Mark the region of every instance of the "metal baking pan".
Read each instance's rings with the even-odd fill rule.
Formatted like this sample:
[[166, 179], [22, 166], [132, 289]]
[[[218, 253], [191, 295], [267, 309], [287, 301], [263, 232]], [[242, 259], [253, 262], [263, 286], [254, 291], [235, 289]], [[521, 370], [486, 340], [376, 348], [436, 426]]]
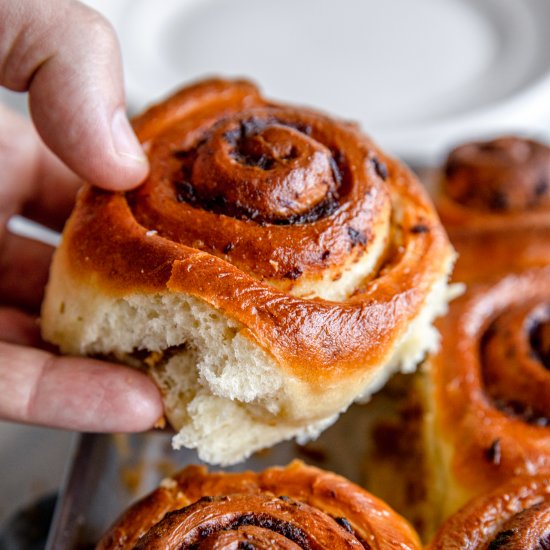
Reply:
[[[82, 434], [60, 494], [46, 550], [91, 549], [98, 540], [124, 509], [156, 487], [163, 478], [188, 465], [201, 463], [195, 451], [187, 450], [173, 451], [170, 444], [171, 434], [167, 432], [151, 432], [146, 434], [116, 435]], [[211, 470], [238, 471], [250, 469], [258, 471], [273, 465], [284, 465], [296, 459], [336, 472], [362, 485], [366, 471], [366, 459], [372, 427], [382, 415], [387, 418], [390, 405], [388, 399], [383, 396], [366, 405], [354, 405], [330, 428], [315, 441], [301, 447], [293, 442], [284, 442], [268, 450], [261, 451], [242, 464], [228, 468], [210, 467]]]

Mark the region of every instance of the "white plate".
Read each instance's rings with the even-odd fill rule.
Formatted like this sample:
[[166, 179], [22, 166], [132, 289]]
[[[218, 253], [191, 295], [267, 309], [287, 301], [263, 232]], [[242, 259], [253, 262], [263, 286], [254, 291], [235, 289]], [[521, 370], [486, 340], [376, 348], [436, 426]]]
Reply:
[[259, 82], [268, 96], [310, 105], [359, 121], [367, 132], [392, 151], [416, 162], [429, 162], [452, 142], [475, 136], [506, 131], [549, 132], [550, 123], [550, 1], [544, 0], [262, 0], [94, 0], [90, 2], [110, 18], [119, 34], [122, 45], [130, 104], [137, 110], [183, 83], [210, 74], [247, 76]]

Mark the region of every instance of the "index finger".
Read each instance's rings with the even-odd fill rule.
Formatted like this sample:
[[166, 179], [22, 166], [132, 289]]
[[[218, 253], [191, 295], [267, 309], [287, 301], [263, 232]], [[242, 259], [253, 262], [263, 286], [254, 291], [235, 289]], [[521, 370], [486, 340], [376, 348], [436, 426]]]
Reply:
[[1, 0], [0, 5], [0, 19], [2, 23], [2, 35], [0, 39], [0, 84], [17, 91], [29, 90], [31, 112], [38, 131], [49, 148], [83, 179], [107, 189], [127, 189], [137, 185], [145, 178], [148, 170], [147, 160], [125, 116], [125, 103], [119, 47], [114, 31], [106, 20], [95, 11], [75, 1], [67, 0], [27, 0], [20, 2]]

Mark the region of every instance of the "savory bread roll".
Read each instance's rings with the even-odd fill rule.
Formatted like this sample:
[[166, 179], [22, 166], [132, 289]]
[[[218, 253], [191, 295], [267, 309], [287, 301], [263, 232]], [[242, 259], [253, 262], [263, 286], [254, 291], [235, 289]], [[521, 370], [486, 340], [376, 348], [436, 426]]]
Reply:
[[172, 478], [163, 480], [159, 488], [126, 511], [103, 537], [96, 548], [100, 550], [195, 548], [289, 549], [310, 548], [337, 550], [341, 548], [421, 549], [417, 535], [407, 522], [381, 501], [341, 476], [296, 461], [284, 468], [271, 468], [259, 473], [249, 471], [240, 473], [208, 473], [204, 467], [189, 466]]
[[550, 476], [524, 476], [516, 478], [486, 494], [480, 496], [470, 502], [443, 524], [427, 548], [429, 550], [543, 550], [550, 546]]
[[63, 353], [112, 357], [148, 371], [162, 391], [167, 418], [178, 432], [173, 445], [197, 448], [202, 460], [226, 465], [243, 459], [254, 451], [291, 437], [314, 438], [356, 399], [364, 399], [381, 387], [394, 371], [412, 371], [427, 350], [435, 349], [438, 335], [432, 326], [433, 318], [445, 311], [448, 294], [447, 280], [455, 256], [432, 205], [417, 180], [404, 166], [382, 153], [355, 125], [335, 120], [312, 110], [281, 105], [265, 100], [254, 85], [241, 81], [210, 80], [186, 88], [136, 119], [135, 128], [149, 157], [152, 172], [142, 186], [129, 193], [109, 193], [87, 185], [81, 192], [54, 259], [42, 314], [43, 338], [58, 345]]
[[486, 492], [516, 475], [550, 474], [550, 266], [510, 275], [495, 283], [474, 286], [450, 306], [449, 315], [438, 322], [442, 337], [440, 351], [429, 359], [421, 381], [425, 412], [424, 416], [426, 440], [428, 495], [436, 522], [454, 512], [473, 496]]
[[436, 191], [435, 202], [443, 223], [459, 255], [454, 274], [454, 280], [465, 282], [490, 279], [513, 271], [550, 264], [550, 147], [535, 141], [518, 137], [508, 136], [484, 142], [474, 142], [463, 144], [450, 152]]

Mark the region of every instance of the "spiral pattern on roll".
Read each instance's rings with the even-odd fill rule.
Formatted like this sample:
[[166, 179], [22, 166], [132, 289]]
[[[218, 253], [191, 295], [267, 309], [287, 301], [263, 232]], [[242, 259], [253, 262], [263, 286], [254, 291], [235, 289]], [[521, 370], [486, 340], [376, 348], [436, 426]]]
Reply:
[[487, 329], [482, 339], [481, 354], [484, 381], [489, 395], [502, 409], [522, 418], [530, 423], [545, 426], [550, 424], [550, 366], [548, 353], [550, 320], [550, 293], [541, 301], [538, 297], [526, 303], [515, 304], [499, 315]]
[[[250, 338], [265, 349], [291, 373], [307, 383], [323, 385], [339, 379], [344, 371], [363, 374], [360, 386], [370, 376], [369, 371], [391, 360], [392, 347], [401, 341], [437, 286], [439, 291], [432, 319], [445, 302], [445, 283], [455, 257], [425, 192], [407, 169], [384, 154], [351, 123], [336, 121], [315, 111], [284, 106], [267, 101], [248, 82], [211, 80], [186, 88], [135, 120], [135, 129], [151, 160], [151, 175], [138, 190], [125, 194], [110, 194], [88, 186], [80, 195], [76, 215], [63, 239], [71, 255], [70, 264], [80, 280], [87, 277], [100, 280], [116, 296], [125, 290], [185, 292], [202, 300], [246, 327]], [[310, 364], [323, 367], [322, 377], [311, 374]], [[422, 317], [427, 329], [431, 319]]]
[[508, 136], [484, 142], [475, 142], [462, 145], [450, 152], [445, 166], [444, 193], [457, 204], [485, 213], [516, 212], [550, 208], [550, 148], [541, 143], [531, 140]]
[[471, 550], [485, 549], [494, 550], [536, 550], [548, 548], [550, 544], [550, 478], [546, 476], [523, 476], [512, 480], [488, 494], [474, 499], [442, 525], [426, 549], [430, 550], [466, 549]]
[[[211, 120], [208, 112], [156, 138], [148, 147], [152, 163], [150, 179], [129, 200], [136, 221], [170, 240], [214, 254], [230, 261], [252, 275], [280, 285], [280, 281], [311, 277], [328, 268], [333, 279], [343, 275], [350, 263], [359, 261], [366, 252], [372, 258], [365, 270], [381, 265], [387, 244], [391, 213], [390, 196], [384, 182], [388, 175], [386, 164], [366, 141], [357, 139], [357, 129], [311, 111], [267, 104], [257, 93], [249, 94], [246, 110], [232, 98], [227, 112], [216, 123]], [[233, 93], [237, 93], [243, 85], [235, 83]], [[297, 286], [291, 282], [285, 288]]]
[[542, 143], [520, 137], [509, 136], [487, 141], [465, 143], [450, 152], [443, 170], [436, 197], [437, 208], [453, 244], [460, 254], [454, 274], [455, 280], [467, 282], [486, 280], [526, 268], [550, 264], [550, 147]]
[[209, 473], [203, 468], [191, 466], [164, 483], [162, 487], [126, 511], [99, 543], [98, 549], [153, 548], [287, 548], [291, 549], [388, 548], [416, 549], [420, 547], [417, 536], [407, 522], [383, 503], [356, 485], [335, 474], [295, 462], [285, 468], [271, 468], [260, 473], [246, 472], [235, 474]]
[[548, 343], [547, 337], [550, 296], [550, 268], [528, 270], [520, 275], [511, 275], [491, 285], [477, 285], [451, 305], [449, 316], [441, 320], [442, 348], [430, 361], [431, 396], [435, 410], [437, 430], [443, 446], [450, 445], [449, 474], [464, 495], [475, 494], [489, 489], [515, 475], [523, 474], [550, 473], [550, 427], [548, 401], [550, 393], [550, 372], [547, 361]]

